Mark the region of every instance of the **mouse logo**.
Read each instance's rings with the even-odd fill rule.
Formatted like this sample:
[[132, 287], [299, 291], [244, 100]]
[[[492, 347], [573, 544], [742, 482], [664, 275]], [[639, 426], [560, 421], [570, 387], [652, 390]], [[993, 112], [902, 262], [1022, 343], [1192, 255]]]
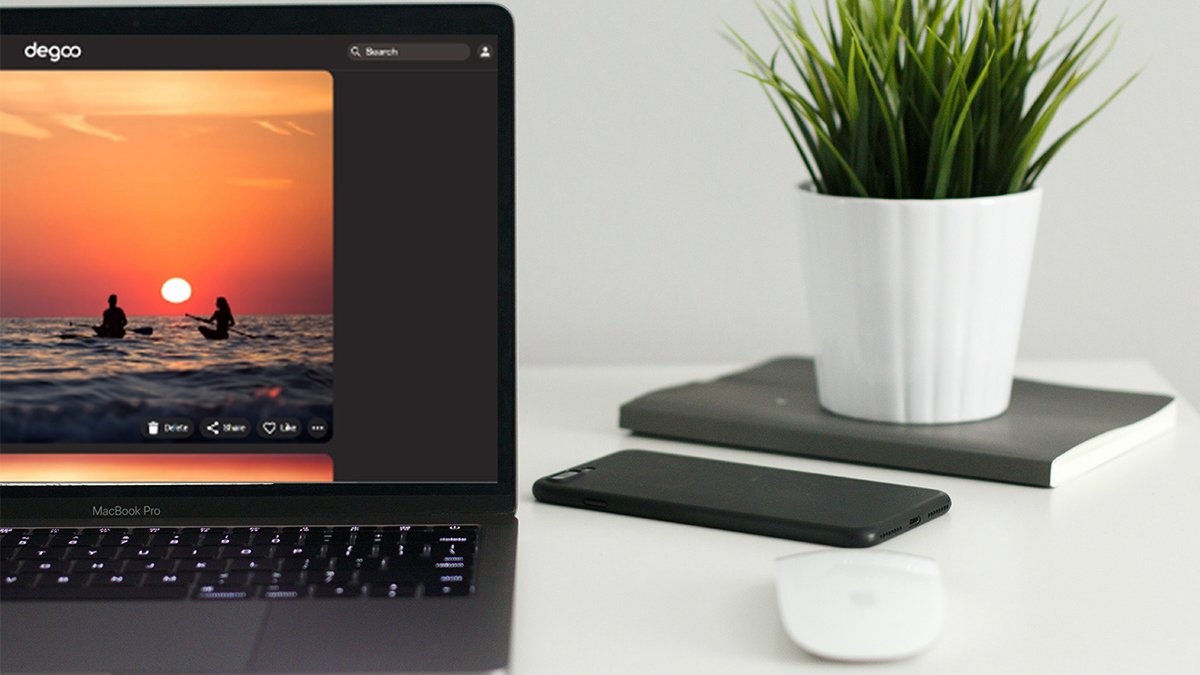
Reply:
[[24, 52], [25, 59], [47, 59], [53, 63], [56, 63], [64, 59], [76, 59], [81, 57], [82, 53], [82, 48], [78, 45], [40, 45], [35, 41], [25, 47]]

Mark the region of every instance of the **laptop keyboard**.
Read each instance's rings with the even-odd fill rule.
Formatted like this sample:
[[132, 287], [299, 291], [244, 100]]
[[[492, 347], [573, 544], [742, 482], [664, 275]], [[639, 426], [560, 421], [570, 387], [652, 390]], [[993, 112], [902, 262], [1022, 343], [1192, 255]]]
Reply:
[[0, 528], [0, 600], [52, 599], [178, 599], [215, 600], [329, 598], [401, 598], [463, 596], [472, 593], [474, 558], [479, 527], [474, 525], [417, 526], [108, 528]]

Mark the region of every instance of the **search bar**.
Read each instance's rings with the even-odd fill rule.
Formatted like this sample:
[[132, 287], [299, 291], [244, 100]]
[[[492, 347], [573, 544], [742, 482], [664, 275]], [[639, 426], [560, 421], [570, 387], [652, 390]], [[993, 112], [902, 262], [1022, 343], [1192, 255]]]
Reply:
[[347, 56], [354, 61], [465, 61], [471, 56], [471, 50], [466, 43], [354, 43], [347, 48]]

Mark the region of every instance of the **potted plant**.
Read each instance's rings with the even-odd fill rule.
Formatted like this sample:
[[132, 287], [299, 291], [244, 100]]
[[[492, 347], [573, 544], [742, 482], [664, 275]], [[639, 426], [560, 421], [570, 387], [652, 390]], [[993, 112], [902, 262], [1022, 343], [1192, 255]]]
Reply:
[[793, 1], [760, 8], [780, 45], [764, 56], [731, 30], [751, 66], [747, 73], [762, 85], [808, 171], [809, 180], [797, 189], [806, 245], [806, 276], [816, 348], [815, 355], [819, 399], [828, 411], [857, 418], [898, 423], [955, 423], [995, 417], [1007, 410], [1041, 198], [1037, 179], [1066, 142], [1134, 80], [1132, 76], [1088, 115], [1043, 147], [1047, 129], [1063, 103], [1104, 59], [1103, 39], [1115, 35], [1111, 22], [1099, 23], [1100, 7], [1067, 14], [1039, 40], [1037, 4], [1015, 0], [834, 0], [825, 2], [825, 16], [803, 13]]

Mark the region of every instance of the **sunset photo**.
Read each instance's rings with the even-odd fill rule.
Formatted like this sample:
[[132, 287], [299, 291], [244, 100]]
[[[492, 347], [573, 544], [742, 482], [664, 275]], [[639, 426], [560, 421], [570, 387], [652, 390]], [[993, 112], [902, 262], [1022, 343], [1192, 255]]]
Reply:
[[[0, 71], [0, 442], [9, 443], [205, 443], [327, 442], [333, 419], [333, 79], [326, 71]], [[199, 433], [202, 420], [245, 420], [248, 434]], [[171, 421], [190, 420], [190, 433], [164, 433]], [[273, 438], [276, 427], [290, 432]]]

